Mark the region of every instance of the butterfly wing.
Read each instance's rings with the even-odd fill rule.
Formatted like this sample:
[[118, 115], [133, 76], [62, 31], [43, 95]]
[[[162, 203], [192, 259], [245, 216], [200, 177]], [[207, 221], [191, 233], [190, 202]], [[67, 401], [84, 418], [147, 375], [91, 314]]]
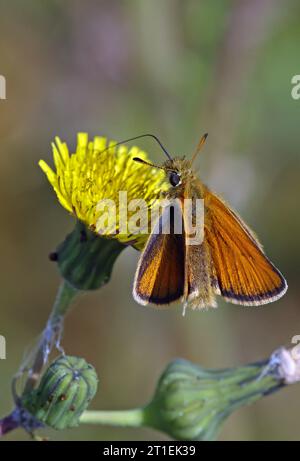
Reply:
[[211, 254], [218, 286], [217, 293], [222, 295], [226, 300], [237, 304], [250, 305], [259, 305], [268, 303], [279, 299], [287, 291], [287, 283], [279, 271], [265, 255], [261, 246], [256, 237], [237, 214], [232, 211], [220, 198], [207, 190], [205, 198], [206, 213], [205, 220], [205, 235], [211, 250]]
[[[151, 234], [141, 255], [135, 277], [133, 289], [133, 295], [136, 301], [143, 305], [150, 303], [161, 305], [168, 304], [177, 300], [183, 296], [185, 280], [184, 276], [185, 260], [185, 239], [183, 229], [181, 233], [175, 233], [176, 230], [174, 224], [175, 219], [182, 219], [182, 214], [179, 202], [175, 200], [172, 205], [164, 209], [155, 226]], [[161, 232], [167, 224], [168, 219], [170, 224], [169, 233], [165, 234]]]

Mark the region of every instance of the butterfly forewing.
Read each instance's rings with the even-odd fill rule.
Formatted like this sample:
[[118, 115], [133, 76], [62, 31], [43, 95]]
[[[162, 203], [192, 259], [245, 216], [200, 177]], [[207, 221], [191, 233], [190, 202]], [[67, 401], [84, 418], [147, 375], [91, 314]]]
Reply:
[[[141, 255], [134, 282], [133, 293], [135, 300], [141, 304], [153, 303], [159, 305], [168, 304], [177, 300], [183, 296], [184, 292], [185, 244], [183, 227], [181, 233], [176, 234], [174, 226], [174, 216], [182, 218], [181, 211], [178, 201], [176, 199], [171, 206], [164, 209], [153, 230]], [[162, 233], [162, 229], [166, 229], [165, 225], [167, 219], [170, 219], [169, 234]]]
[[285, 293], [287, 286], [285, 279], [275, 266], [271, 263], [264, 253], [261, 246], [251, 231], [243, 222], [224, 202], [208, 190], [205, 201], [207, 211], [206, 216], [205, 233], [211, 252], [212, 259], [217, 279], [219, 293], [227, 300], [234, 303], [248, 305], [257, 305], [269, 303], [279, 298]]

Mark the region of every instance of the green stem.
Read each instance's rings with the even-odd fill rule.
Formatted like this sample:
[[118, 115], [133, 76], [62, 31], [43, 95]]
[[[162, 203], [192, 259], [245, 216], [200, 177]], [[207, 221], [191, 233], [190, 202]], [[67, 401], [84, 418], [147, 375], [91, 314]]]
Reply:
[[64, 317], [69, 309], [70, 305], [77, 294], [79, 290], [73, 288], [67, 281], [63, 281], [59, 287], [52, 311], [49, 318], [49, 322], [53, 325], [55, 325], [56, 321]]
[[47, 348], [50, 354], [55, 339], [59, 339], [62, 332], [64, 319], [66, 314], [67, 313], [74, 298], [77, 294], [78, 290], [74, 288], [67, 282], [63, 281], [59, 287], [55, 301], [40, 343], [33, 359], [33, 365], [31, 366], [24, 390], [24, 394], [32, 390], [39, 379], [45, 362], [45, 348]]
[[106, 425], [110, 426], [129, 427], [141, 427], [146, 425], [146, 414], [144, 408], [139, 408], [135, 409], [116, 411], [85, 411], [82, 415], [80, 419], [80, 424]]

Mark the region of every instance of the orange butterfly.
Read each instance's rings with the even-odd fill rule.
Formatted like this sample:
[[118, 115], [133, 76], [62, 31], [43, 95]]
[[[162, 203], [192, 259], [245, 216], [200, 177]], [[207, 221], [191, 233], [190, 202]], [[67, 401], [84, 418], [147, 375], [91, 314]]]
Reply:
[[[196, 176], [192, 169], [192, 163], [206, 139], [207, 135], [203, 136], [192, 159], [178, 158], [172, 159], [156, 137], [152, 135], [145, 135], [155, 137], [169, 159], [161, 166], [168, 176], [171, 188], [165, 195], [176, 203], [172, 214], [168, 208], [163, 211], [150, 235], [140, 258], [134, 281], [133, 296], [138, 303], [145, 305], [149, 303], [164, 305], [182, 299], [185, 305], [195, 308], [216, 307], [215, 295], [220, 295], [227, 301], [237, 304], [252, 306], [270, 303], [282, 297], [287, 289], [287, 282], [279, 271], [266, 256], [256, 236], [243, 221], [224, 201], [209, 190]], [[189, 226], [182, 202], [187, 198], [204, 200], [204, 237], [202, 243], [195, 245], [187, 245]], [[172, 217], [169, 234], [159, 233], [159, 227], [163, 225], [167, 215]], [[183, 230], [181, 234], [175, 233], [174, 214], [181, 215]], [[136, 161], [147, 163], [136, 157]]]

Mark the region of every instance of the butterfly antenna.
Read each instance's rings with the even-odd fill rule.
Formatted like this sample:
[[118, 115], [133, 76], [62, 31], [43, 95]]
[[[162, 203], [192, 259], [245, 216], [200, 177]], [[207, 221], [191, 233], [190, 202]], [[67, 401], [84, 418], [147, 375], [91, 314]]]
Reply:
[[109, 149], [128, 142], [142, 138], [146, 137], [150, 137], [154, 139], [159, 145], [169, 160], [172, 160], [172, 158], [165, 148], [161, 142], [155, 135], [146, 133], [148, 134], [146, 134], [140, 135], [135, 137], [129, 138], [119, 142], [108, 147], [102, 151], [101, 152], [101, 153], [104, 152]]
[[195, 151], [192, 157], [191, 162], [192, 163], [193, 163], [203, 146], [204, 145], [208, 135], [208, 133], [205, 133], [201, 138]]
[[151, 167], [158, 168], [164, 170], [164, 168], [160, 166], [153, 164], [142, 159], [138, 157], [134, 157], [132, 160], [136, 161], [135, 162], [144, 164]]

